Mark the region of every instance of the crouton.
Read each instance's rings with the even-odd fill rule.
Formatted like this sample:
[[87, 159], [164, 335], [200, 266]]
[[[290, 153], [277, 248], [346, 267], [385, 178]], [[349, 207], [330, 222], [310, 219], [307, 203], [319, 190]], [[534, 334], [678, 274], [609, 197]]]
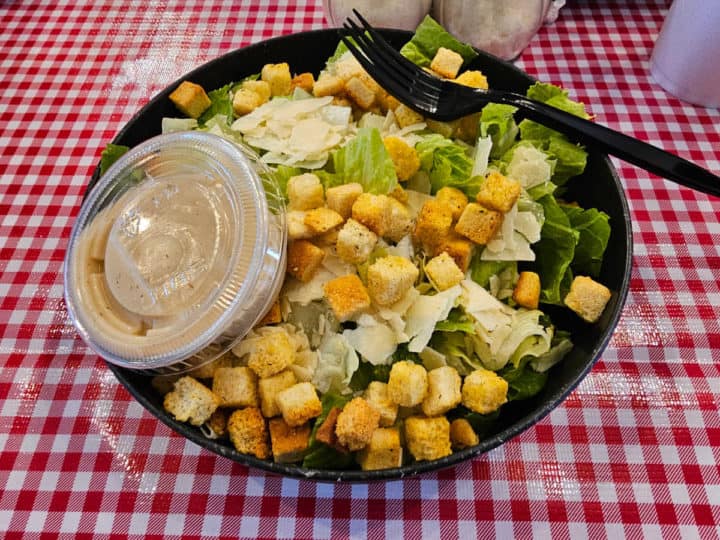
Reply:
[[228, 434], [227, 427], [228, 418], [230, 413], [227, 409], [217, 409], [205, 423], [201, 429], [202, 429], [204, 435], [209, 438], [214, 439], [224, 438]]
[[407, 191], [400, 185], [396, 185], [391, 192], [388, 193], [388, 196], [405, 205], [408, 203], [409, 197]]
[[282, 315], [279, 302], [277, 299], [270, 307], [263, 317], [255, 326], [258, 327], [274, 324], [282, 322]]
[[279, 63], [277, 64], [268, 64], [264, 65], [261, 71], [261, 80], [267, 82], [270, 86], [272, 96], [285, 96], [291, 93], [291, 84], [292, 78], [290, 72], [288, 63]]
[[272, 94], [270, 86], [268, 82], [261, 80], [247, 80], [242, 83], [241, 88], [253, 91], [259, 96], [262, 104], [266, 103], [270, 98]]
[[464, 279], [465, 275], [452, 258], [446, 252], [442, 252], [441, 254], [433, 258], [425, 264], [424, 268], [425, 272], [438, 291], [444, 291], [458, 284]]
[[464, 418], [457, 418], [450, 423], [450, 436], [452, 447], [459, 450], [479, 444], [479, 438], [469, 422]]
[[343, 95], [337, 95], [333, 97], [331, 104], [335, 106], [342, 107], [352, 108], [353, 104], [348, 98]]
[[347, 448], [351, 451], [356, 451], [366, 446], [370, 441], [373, 431], [379, 426], [380, 413], [361, 397], [355, 397], [345, 405], [338, 415], [335, 428], [335, 432], [339, 443]]
[[345, 82], [345, 92], [361, 109], [366, 110], [370, 109], [375, 103], [375, 94], [371, 88], [359, 77], [354, 77]]
[[397, 242], [412, 232], [414, 225], [409, 211], [407, 207], [397, 199], [392, 197], [388, 197], [390, 209], [390, 220], [384, 238]]
[[611, 291], [605, 286], [586, 276], [576, 276], [571, 284], [570, 290], [564, 299], [564, 303], [584, 320], [590, 323], [594, 323], [599, 319], [611, 297]]
[[403, 128], [424, 122], [424, 117], [412, 109], [401, 103], [394, 110], [395, 119], [400, 127]]
[[311, 431], [309, 423], [294, 427], [289, 426], [282, 418], [274, 418], [269, 421], [269, 429], [273, 459], [277, 463], [294, 463], [302, 460], [308, 447]]
[[385, 235], [390, 221], [392, 210], [390, 204], [390, 198], [385, 195], [378, 195], [367, 193], [361, 193], [352, 205], [352, 218], [361, 223], [376, 234], [381, 237]]
[[233, 362], [234, 357], [230, 351], [205, 364], [191, 370], [188, 374], [197, 379], [210, 379], [213, 377], [216, 370], [221, 367], [231, 367]]
[[345, 261], [352, 264], [360, 264], [366, 261], [377, 243], [378, 239], [377, 235], [366, 227], [354, 219], [349, 218], [340, 230], [337, 237], [336, 248], [338, 256]]
[[191, 118], [199, 118], [206, 109], [210, 108], [211, 102], [203, 87], [194, 83], [187, 81], [183, 81], [168, 97], [182, 113]]
[[399, 105], [401, 105], [400, 101], [396, 98], [384, 90], [382, 88], [376, 95], [376, 99], [381, 108], [384, 112], [396, 110]]
[[286, 423], [292, 427], [299, 426], [316, 417], [322, 413], [322, 406], [315, 389], [314, 385], [310, 382], [301, 382], [279, 392], [276, 397], [276, 402]]
[[508, 384], [506, 380], [499, 376], [493, 371], [482, 369], [477, 369], [465, 377], [462, 387], [462, 404], [469, 409], [481, 414], [488, 414], [495, 411], [507, 401]]
[[464, 62], [463, 57], [458, 53], [444, 47], [439, 47], [430, 65], [430, 69], [443, 77], [450, 79], [455, 79], [460, 69]]
[[536, 272], [524, 271], [520, 273], [512, 295], [513, 300], [520, 306], [530, 309], [537, 309], [539, 305], [539, 301], [541, 289], [540, 277]]
[[449, 234], [443, 237], [438, 241], [432, 254], [437, 255], [444, 252], [448, 254], [454, 261], [463, 273], [466, 273], [472, 259], [474, 244], [469, 240], [451, 230]]
[[313, 234], [310, 228], [305, 225], [305, 211], [290, 210], [286, 214], [286, 219], [288, 235], [288, 240], [306, 239], [311, 238]]
[[468, 202], [468, 198], [463, 192], [456, 188], [448, 186], [446, 186], [437, 191], [436, 196], [437, 201], [448, 206], [451, 210], [453, 222], [459, 218]]
[[438, 242], [442, 238], [447, 237], [451, 230], [453, 220], [452, 215], [452, 209], [447, 205], [435, 199], [430, 199], [425, 202], [420, 211], [416, 220], [413, 236], [416, 242], [422, 245], [425, 252], [431, 254], [434, 252]]
[[435, 460], [451, 454], [452, 452], [450, 437], [450, 425], [448, 421], [444, 416], [428, 418], [416, 416], [411, 416], [406, 419], [404, 425], [405, 439], [407, 447], [409, 451], [417, 461], [428, 460]]
[[289, 179], [287, 184], [288, 206], [289, 210], [312, 210], [323, 206], [325, 201], [323, 187], [318, 177], [314, 174], [310, 173], [294, 176]]
[[313, 237], [313, 241], [317, 246], [324, 247], [335, 246], [337, 242], [339, 233], [339, 228], [334, 228], [322, 234]]
[[260, 406], [263, 416], [270, 418], [280, 415], [281, 412], [276, 400], [277, 394], [282, 391], [292, 386], [298, 382], [293, 371], [289, 369], [286, 369], [270, 377], [259, 379], [258, 384], [258, 391], [260, 402]]
[[291, 83], [291, 91], [295, 89], [295, 88], [299, 88], [309, 93], [312, 93], [315, 81], [313, 74], [308, 72], [303, 73], [299, 74], [292, 78]]
[[280, 331], [261, 336], [257, 341], [253, 349], [248, 356], [248, 366], [261, 378], [269, 377], [280, 372], [290, 365], [295, 361], [296, 349], [289, 335], [285, 329]]
[[363, 470], [380, 470], [398, 467], [402, 466], [403, 450], [401, 445], [399, 429], [395, 428], [377, 428], [373, 433], [369, 442], [356, 456], [356, 460]]
[[313, 236], [323, 234], [342, 224], [344, 220], [340, 214], [328, 208], [323, 207], [310, 210], [305, 213], [304, 223], [310, 230]]
[[480, 119], [480, 113], [476, 113], [467, 115], [457, 120], [457, 126], [456, 137], [470, 144], [475, 144], [479, 135]]
[[479, 204], [473, 203], [468, 203], [455, 226], [455, 231], [460, 234], [471, 240], [475, 243], [481, 245], [487, 244], [492, 238], [502, 224], [503, 214], [494, 210], [490, 210]]
[[521, 184], [514, 180], [509, 179], [498, 172], [491, 172], [486, 178], [482, 184], [476, 198], [477, 202], [486, 208], [500, 212], [507, 213], [513, 207], [520, 195], [521, 191]]
[[339, 443], [335, 430], [338, 416], [342, 409], [339, 407], [332, 407], [325, 418], [315, 433], [315, 440], [331, 447], [342, 453], [349, 453], [348, 449]]
[[240, 87], [234, 94], [232, 103], [233, 111], [239, 116], [240, 116], [250, 113], [262, 104], [262, 99], [259, 94], [249, 89]]
[[315, 83], [313, 89], [313, 95], [317, 97], [334, 96], [339, 94], [344, 91], [344, 81], [340, 78], [323, 72]]
[[326, 206], [341, 215], [344, 219], [348, 219], [352, 214], [352, 207], [356, 200], [363, 192], [363, 188], [361, 184], [355, 182], [333, 187], [327, 189], [326, 194]]
[[439, 416], [459, 405], [462, 399], [461, 388], [461, 379], [456, 369], [450, 366], [443, 366], [430, 370], [427, 374], [427, 393], [421, 404], [422, 412], [427, 416]]
[[380, 306], [388, 306], [400, 300], [403, 296], [413, 285], [419, 274], [418, 268], [408, 259], [398, 256], [387, 256], [378, 259], [368, 267], [367, 274], [368, 291], [373, 301]]
[[365, 286], [356, 274], [352, 274], [333, 279], [324, 284], [323, 288], [325, 297], [333, 312], [338, 321], [343, 322], [354, 317], [370, 307], [370, 297]]
[[235, 410], [228, 419], [227, 428], [230, 439], [237, 451], [241, 453], [253, 455], [260, 459], [266, 459], [270, 457], [270, 448], [268, 444], [268, 435], [266, 423], [259, 409], [252, 407]]
[[427, 394], [427, 370], [421, 365], [407, 360], [396, 362], [392, 365], [388, 381], [387, 392], [389, 399], [393, 402], [403, 407], [412, 407], [421, 403]]
[[257, 375], [247, 367], [224, 367], [216, 370], [213, 379], [212, 391], [220, 400], [220, 407], [230, 407], [234, 408], [247, 407], [258, 407]]
[[416, 150], [400, 138], [393, 136], [388, 136], [382, 140], [394, 164], [397, 176], [400, 181], [405, 181], [411, 178], [420, 168], [420, 161]]
[[383, 427], [388, 427], [393, 425], [397, 417], [398, 409], [398, 404], [392, 401], [388, 396], [388, 384], [378, 381], [372, 381], [366, 389], [363, 396], [369, 404], [379, 412], [380, 416], [379, 425]]
[[192, 377], [184, 376], [176, 381], [171, 391], [165, 395], [163, 404], [166, 411], [172, 415], [178, 422], [188, 422], [198, 427], [207, 421], [220, 404], [220, 399], [207, 387]]
[[310, 281], [317, 270], [320, 266], [325, 256], [325, 251], [306, 240], [296, 240], [289, 243], [287, 254], [287, 265], [286, 272], [302, 282], [306, 282]]
[[460, 84], [474, 88], [483, 89], [488, 89], [488, 85], [487, 78], [480, 71], [474, 70], [468, 70], [457, 76], [453, 81]]

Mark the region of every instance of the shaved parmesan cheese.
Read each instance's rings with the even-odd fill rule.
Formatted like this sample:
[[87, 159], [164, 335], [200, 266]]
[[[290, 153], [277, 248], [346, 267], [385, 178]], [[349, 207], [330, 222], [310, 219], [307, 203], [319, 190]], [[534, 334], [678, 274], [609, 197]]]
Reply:
[[395, 352], [397, 344], [393, 330], [388, 326], [384, 324], [376, 324], [371, 326], [363, 326], [359, 325], [356, 329], [350, 330], [345, 330], [342, 335], [354, 350], [358, 352], [364, 359], [374, 365], [388, 364], [391, 359], [392, 354]]
[[406, 326], [405, 331], [411, 338], [408, 348], [409, 352], [420, 352], [425, 348], [431, 337], [437, 322], [446, 318], [463, 290], [457, 285], [453, 287], [435, 295], [420, 295], [408, 311], [406, 317]]

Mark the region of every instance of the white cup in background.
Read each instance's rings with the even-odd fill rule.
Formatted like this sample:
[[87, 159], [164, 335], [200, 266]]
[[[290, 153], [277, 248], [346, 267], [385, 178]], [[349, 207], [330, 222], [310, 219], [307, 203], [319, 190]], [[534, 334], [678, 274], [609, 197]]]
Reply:
[[674, 0], [656, 42], [651, 59], [650, 72], [655, 81], [667, 91], [682, 100], [693, 104], [716, 108], [720, 108], [720, 0]]

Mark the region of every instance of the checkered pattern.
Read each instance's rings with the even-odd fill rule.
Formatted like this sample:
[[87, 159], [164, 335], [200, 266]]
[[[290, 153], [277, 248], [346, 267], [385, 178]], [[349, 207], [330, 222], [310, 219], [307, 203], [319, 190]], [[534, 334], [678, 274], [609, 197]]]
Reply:
[[[63, 306], [61, 269], [65, 243], [85, 185], [103, 146], [150, 96], [185, 72], [226, 51], [273, 36], [325, 26], [320, 0], [186, 1], [97, 0], [79, 1], [0, 2], [0, 367], [0, 537], [130, 538], [151, 537], [289, 537], [535, 538], [712, 538], [720, 536], [720, 273], [720, 202], [618, 163], [633, 214], [635, 248], [631, 292], [622, 320], [603, 358], [571, 397], [538, 425], [498, 449], [455, 468], [402, 481], [364, 485], [332, 485], [285, 479], [247, 468], [204, 451], [167, 429], [136, 403], [76, 337]], [[543, 28], [517, 63], [531, 74], [562, 85], [587, 104], [600, 122], [663, 146], [716, 172], [720, 171], [720, 112], [683, 104], [652, 83], [648, 75], [648, 59], [669, 1], [575, 1], [563, 9], [557, 24]]]

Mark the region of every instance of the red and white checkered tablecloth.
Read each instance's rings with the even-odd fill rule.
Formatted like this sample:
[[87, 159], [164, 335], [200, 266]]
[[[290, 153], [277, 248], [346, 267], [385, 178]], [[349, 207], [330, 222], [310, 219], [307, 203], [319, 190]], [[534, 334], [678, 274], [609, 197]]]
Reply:
[[[718, 538], [720, 529], [720, 201], [658, 179], [641, 170], [616, 162], [631, 205], [635, 246], [630, 295], [617, 331], [599, 363], [571, 396], [543, 421], [498, 449], [448, 470], [388, 483], [332, 485], [280, 478], [218, 457], [183, 439], [146, 412], [77, 337], [63, 307], [61, 270], [65, 244], [85, 186], [103, 147], [151, 96], [190, 69], [228, 51], [265, 38], [326, 26], [320, 0], [210, 0], [147, 2], [139, 0], [7, 0], [0, 3], [0, 480], [0, 537], [11, 538], [232, 537], [340, 538], [344, 537], [509, 538]], [[648, 76], [648, 59], [670, 2], [657, 0], [573, 1], [563, 9], [556, 24], [543, 28], [516, 63], [534, 76], [562, 85], [591, 107], [599, 122], [656, 143], [718, 173], [720, 169], [720, 112], [684, 104], [655, 85]]]

